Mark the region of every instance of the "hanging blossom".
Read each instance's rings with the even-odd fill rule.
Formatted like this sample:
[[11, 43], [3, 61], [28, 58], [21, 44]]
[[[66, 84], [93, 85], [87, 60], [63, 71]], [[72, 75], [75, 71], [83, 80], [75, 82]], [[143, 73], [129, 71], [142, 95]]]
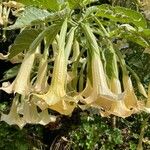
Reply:
[[[106, 76], [100, 56], [99, 51], [99, 47], [93, 34], [89, 26], [88, 25], [84, 25], [85, 34], [89, 40], [90, 48], [92, 52], [91, 62], [92, 82], [87, 82], [87, 85], [85, 89], [81, 94], [84, 98], [82, 100], [86, 105], [102, 109], [106, 112], [110, 114], [113, 114], [121, 117], [125, 117], [129, 116], [133, 113], [138, 111], [138, 101], [135, 95], [132, 84], [131, 79], [127, 76], [123, 76], [124, 92], [120, 92], [121, 87], [120, 86], [119, 80], [113, 81], [116, 82], [114, 86], [118, 86], [118, 90], [111, 91], [107, 83]], [[88, 95], [84, 93], [89, 93]], [[118, 91], [118, 93], [116, 92], [114, 91]], [[88, 84], [90, 83], [91, 85]]]
[[[30, 95], [29, 97], [31, 91], [38, 92], [44, 92], [48, 86], [47, 81], [47, 55], [42, 56], [42, 58], [39, 65], [39, 71], [38, 69], [37, 79], [33, 87], [32, 83], [30, 81], [30, 77], [33, 66], [33, 64], [37, 54], [39, 55], [39, 46], [36, 51], [33, 53], [27, 52], [23, 61], [21, 65], [20, 69], [16, 78], [11, 85], [10, 85], [6, 87], [1, 87], [1, 89], [9, 93], [16, 93], [16, 95], [12, 103], [12, 105], [9, 114], [2, 114], [1, 121], [4, 121], [11, 125], [15, 124], [19, 126], [21, 128], [28, 123], [33, 124], [40, 124], [45, 125], [51, 122], [55, 122], [56, 120], [56, 116], [48, 114], [48, 109], [38, 112], [37, 106], [32, 102], [32, 97], [30, 100]], [[42, 69], [43, 65], [45, 67], [43, 71], [42, 73]], [[48, 51], [48, 49], [46, 49], [46, 54]], [[20, 96], [17, 95], [20, 94]]]
[[14, 81], [10, 84], [8, 81], [7, 83], [5, 82], [3, 83], [1, 88], [0, 89], [1, 90], [2, 90], [10, 94], [11, 93], [17, 93], [23, 95], [28, 95], [30, 91], [31, 87], [30, 79], [30, 75], [32, 70], [34, 61], [37, 53], [38, 53], [38, 48], [36, 51], [31, 53], [30, 51], [27, 52], [22, 63], [17, 76]]
[[76, 102], [77, 102], [76, 98], [71, 96], [67, 95], [66, 91], [67, 73], [67, 62], [71, 49], [73, 41], [75, 28], [72, 28], [69, 34], [68, 41], [65, 48], [65, 40], [67, 29], [67, 20], [65, 20], [62, 26], [59, 39], [58, 42], [58, 53], [56, 57], [54, 63], [54, 67], [51, 82], [51, 84], [47, 93], [45, 94], [34, 94], [33, 92], [34, 102], [43, 110], [49, 108], [58, 112], [61, 114], [68, 115], [70, 115], [76, 106]]

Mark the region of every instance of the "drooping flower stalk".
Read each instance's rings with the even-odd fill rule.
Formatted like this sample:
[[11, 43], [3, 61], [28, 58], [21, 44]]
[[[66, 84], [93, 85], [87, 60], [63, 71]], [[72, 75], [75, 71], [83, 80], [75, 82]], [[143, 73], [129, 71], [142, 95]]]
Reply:
[[[48, 113], [48, 109], [43, 110], [39, 113], [37, 109], [37, 107], [34, 102], [33, 97], [28, 96], [28, 98], [27, 99], [23, 99], [22, 103], [23, 107], [23, 121], [24, 119], [26, 123], [35, 124], [40, 124], [45, 125], [49, 123], [49, 122], [53, 122], [56, 121], [56, 116], [51, 115]], [[33, 91], [37, 93], [43, 93], [48, 90], [48, 85], [47, 81], [48, 77], [47, 72], [47, 61], [49, 50], [49, 42], [48, 44], [45, 38], [45, 46], [44, 53], [43, 53], [41, 58], [40, 59], [39, 67], [37, 75], [37, 78], [32, 88], [32, 92]]]
[[70, 63], [75, 62], [77, 59], [80, 53], [80, 49], [78, 41], [75, 39], [73, 43], [73, 55], [70, 61], [68, 62]]
[[54, 64], [53, 74], [51, 82], [51, 84], [47, 93], [42, 95], [37, 94], [33, 94], [40, 100], [37, 103], [38, 106], [42, 109], [44, 109], [49, 108], [58, 112], [65, 115], [70, 115], [75, 107], [75, 99], [72, 97], [67, 95], [65, 88], [66, 88], [67, 69], [67, 61], [70, 54], [71, 49], [73, 41], [75, 28], [72, 28], [69, 34], [68, 40], [65, 48], [65, 41], [67, 30], [67, 19], [66, 19], [63, 24], [61, 30], [58, 42], [58, 54], [55, 59]]
[[37, 78], [33, 88], [33, 92], [34, 91], [38, 93], [42, 93], [48, 90], [48, 82], [47, 84], [48, 77], [47, 72], [48, 62], [47, 58], [48, 60], [49, 48], [49, 42], [48, 44], [45, 38], [45, 47], [44, 52], [41, 58], [40, 59], [39, 67], [38, 69]]
[[[123, 93], [124, 93], [123, 99], [124, 103], [128, 109], [133, 109], [133, 112], [138, 110], [141, 106], [139, 105], [141, 105], [139, 101], [137, 99], [136, 95], [135, 95], [131, 80], [129, 76], [126, 68], [126, 64], [123, 57], [122, 57], [121, 53], [117, 50], [115, 51], [112, 44], [109, 39], [107, 39], [109, 47], [109, 49], [113, 54], [113, 60], [112, 67], [114, 71], [115, 74], [112, 79], [114, 80], [115, 78], [116, 82], [115, 80], [116, 84], [115, 82], [118, 91], [119, 92], [121, 93], [121, 85], [118, 85], [118, 84], [120, 81], [119, 82], [117, 67], [114, 66], [117, 66], [117, 62], [114, 58], [115, 55], [114, 55], [117, 51], [118, 58], [119, 57], [122, 68], [123, 76], [123, 81], [124, 89]], [[109, 34], [98, 19], [95, 16], [95, 19], [99, 26], [107, 37], [109, 37]], [[146, 97], [146, 93], [143, 86], [141, 85], [143, 84], [139, 84], [140, 82], [139, 83], [139, 79], [136, 75], [136, 78], [140, 92]], [[117, 94], [119, 94], [118, 92]], [[110, 83], [111, 85], [111, 82]]]

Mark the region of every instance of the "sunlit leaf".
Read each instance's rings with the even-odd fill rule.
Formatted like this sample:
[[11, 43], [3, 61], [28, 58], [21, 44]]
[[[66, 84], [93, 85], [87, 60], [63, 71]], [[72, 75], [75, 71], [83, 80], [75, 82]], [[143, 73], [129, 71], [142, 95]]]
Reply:
[[47, 17], [51, 15], [51, 13], [45, 10], [44, 10], [34, 7], [28, 6], [30, 7], [26, 7], [25, 9], [20, 15], [17, 19], [15, 23], [16, 24], [12, 24], [14, 25], [8, 27], [7, 29], [12, 29], [21, 28], [29, 26], [36, 24], [32, 22], [36, 22], [37, 24], [37, 21], [39, 25], [41, 20], [42, 21]]
[[147, 25], [146, 21], [142, 15], [142, 14], [139, 13], [133, 10], [123, 7], [115, 6], [115, 7], [108, 5], [104, 4], [99, 6], [98, 5], [99, 10], [96, 14], [97, 16], [104, 17], [117, 22], [124, 23], [128, 23], [133, 24], [138, 27], [146, 28], [147, 26]]
[[30, 5], [40, 7], [45, 9], [54, 10], [54, 11], [59, 10], [60, 6], [64, 1], [62, 0], [15, 0], [26, 5], [28, 5], [32, 6]]
[[30, 45], [35, 39], [41, 31], [39, 30], [31, 29], [33, 30], [24, 30], [19, 34], [15, 40], [13, 45], [10, 47], [9, 53], [10, 53], [8, 57], [10, 59], [12, 58], [18, 54], [24, 51], [25, 50], [27, 51], [28, 50]]
[[9, 80], [10, 79], [14, 78], [17, 74], [19, 70], [20, 66], [21, 65], [17, 65], [4, 72], [4, 75], [2, 80], [0, 80], [1, 81]]

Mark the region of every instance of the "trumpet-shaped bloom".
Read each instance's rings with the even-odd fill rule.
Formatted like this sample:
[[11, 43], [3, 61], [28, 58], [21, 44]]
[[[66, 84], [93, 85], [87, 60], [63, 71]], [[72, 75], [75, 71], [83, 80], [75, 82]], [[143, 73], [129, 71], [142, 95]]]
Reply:
[[[83, 94], [87, 93], [91, 93], [86, 97], [83, 95], [84, 98], [82, 100], [86, 105], [102, 109], [104, 109], [107, 113], [112, 114], [119, 116], [124, 117], [130, 116], [133, 112], [133, 110], [129, 110], [137, 107], [137, 100], [133, 90], [132, 83], [131, 83], [129, 78], [124, 78], [124, 85], [125, 91], [121, 93], [121, 89], [120, 82], [117, 78], [112, 78], [110, 88], [109, 88], [103, 66], [100, 56], [99, 51], [99, 47], [96, 41], [96, 39], [88, 25], [84, 25], [84, 29], [87, 37], [89, 41], [89, 48], [91, 49], [89, 53], [92, 53], [91, 57], [91, 61], [92, 81], [92, 89], [87, 87], [86, 88], [83, 93]], [[85, 90], [89, 90], [90, 91], [85, 91]]]
[[24, 59], [21, 65], [20, 69], [16, 78], [13, 82], [13, 83], [7, 86], [2, 86], [0, 89], [3, 90], [8, 93], [13, 93], [11, 92], [18, 93], [23, 95], [27, 95], [29, 93], [30, 89], [30, 75], [33, 65], [36, 53], [36, 52], [34, 53], [30, 53], [32, 54], [28, 53], [26, 54]]
[[[32, 94], [35, 96], [34, 100], [36, 104], [37, 105], [42, 109], [44, 109], [49, 108], [58, 112], [65, 115], [70, 115], [74, 109], [76, 105], [76, 99], [72, 97], [67, 95], [66, 91], [67, 77], [67, 62], [71, 49], [73, 41], [74, 33], [74, 29], [70, 32], [68, 40], [66, 47], [65, 46], [65, 37], [67, 29], [67, 23], [66, 19], [64, 23], [63, 23], [58, 42], [58, 53], [56, 57], [54, 62], [54, 66], [51, 84], [47, 93], [42, 95], [38, 94]], [[37, 96], [37, 100], [36, 98]]]
[[[66, 94], [65, 87], [66, 80], [67, 74], [66, 69], [65, 58], [63, 53], [60, 53], [56, 58], [54, 66], [53, 76], [52, 78], [52, 82], [50, 87], [47, 93], [42, 95], [36, 94], [35, 94], [40, 101], [37, 101], [36, 104], [42, 109], [44, 109], [49, 108], [54, 110], [62, 114], [68, 115], [72, 113], [72, 112], [75, 107], [75, 100], [71, 97]], [[36, 97], [35, 100], [36, 102]]]
[[38, 112], [37, 107], [32, 101], [27, 101], [27, 100], [25, 101], [24, 99], [23, 110], [23, 117], [22, 119], [26, 122], [24, 123], [37, 124], [45, 125], [51, 122], [55, 122], [56, 120], [56, 116], [52, 115], [49, 114], [47, 109], [44, 110], [40, 112]]
[[[116, 93], [111, 92], [107, 84], [106, 77], [106, 76], [103, 69], [102, 63], [99, 57], [93, 57], [92, 66], [92, 78], [93, 83], [92, 90], [90, 86], [86, 88], [90, 92], [86, 91], [83, 91], [85, 99], [81, 101], [83, 101], [89, 106], [96, 107], [94, 108], [104, 109], [107, 114], [113, 114], [118, 116], [125, 117], [130, 116], [133, 112], [127, 108], [124, 102], [124, 93], [120, 93], [120, 91], [121, 87], [116, 87], [119, 86], [121, 85], [117, 83], [120, 81], [113, 81], [115, 82], [114, 87], [116, 83], [116, 86], [115, 89]], [[91, 94], [87, 96], [89, 97], [85, 97], [85, 93], [89, 93]], [[118, 91], [118, 95], [117, 93]]]
[[39, 114], [37, 110], [37, 106], [34, 104], [32, 103], [34, 102], [29, 102], [28, 100], [24, 100], [23, 109], [23, 118], [22, 119], [27, 123], [33, 124], [37, 124], [40, 120]]
[[4, 121], [10, 125], [17, 125], [21, 128], [25, 125], [25, 121], [22, 119], [23, 118], [19, 116], [18, 112], [17, 108], [18, 110], [18, 104], [19, 104], [18, 100], [18, 96], [16, 96], [13, 100], [12, 105], [10, 111], [8, 115], [4, 114], [2, 114], [1, 119], [1, 121]]
[[132, 85], [132, 82], [129, 76], [125, 75], [123, 77], [124, 93], [124, 100], [125, 104], [128, 109], [136, 109], [134, 110], [138, 109], [138, 101], [136, 96], [134, 92], [134, 89]]
[[57, 117], [53, 115], [51, 115], [48, 113], [48, 109], [43, 110], [39, 115], [40, 115], [40, 122], [39, 120], [38, 124], [45, 125], [46, 125], [51, 122], [55, 122]]

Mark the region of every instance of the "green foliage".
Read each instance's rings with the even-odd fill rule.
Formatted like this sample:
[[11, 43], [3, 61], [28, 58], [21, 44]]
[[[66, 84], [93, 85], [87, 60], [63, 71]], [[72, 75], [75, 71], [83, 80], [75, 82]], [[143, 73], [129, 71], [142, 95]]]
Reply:
[[81, 116], [81, 122], [80, 126], [76, 129], [74, 129], [69, 133], [69, 137], [72, 142], [71, 146], [73, 150], [79, 149], [90, 150], [98, 149], [105, 150], [115, 150], [115, 147], [123, 143], [123, 138], [121, 134], [121, 130], [120, 130], [117, 128], [113, 128], [108, 125], [107, 124], [105, 119], [105, 121], [100, 117], [96, 115], [92, 115], [90, 116], [85, 113], [82, 113]]
[[78, 8], [77, 9], [81, 7], [81, 8], [87, 5], [88, 4], [92, 3], [90, 2], [95, 2], [98, 0], [67, 0], [69, 4], [69, 7], [72, 9]]
[[52, 42], [59, 30], [60, 26], [58, 23], [57, 25], [53, 25], [48, 27], [43, 30], [44, 31], [34, 29], [30, 30], [26, 30], [26, 29], [21, 32], [17, 37], [13, 45], [10, 49], [9, 54], [10, 52], [9, 57], [9, 59], [13, 58], [15, 56], [20, 53], [24, 51], [30, 51], [28, 50], [34, 51], [39, 44], [44, 38], [46, 35], [46, 37], [48, 36], [49, 45]]
[[19, 70], [20, 66], [21, 65], [17, 65], [4, 72], [3, 79], [1, 80], [0, 81], [3, 81], [8, 80], [14, 78], [17, 74]]
[[46, 18], [47, 17], [51, 15], [51, 13], [45, 10], [34, 7], [28, 6], [30, 7], [25, 7], [25, 9], [19, 16], [16, 21], [14, 25], [8, 27], [8, 29], [12, 29], [21, 28], [33, 25], [38, 22], [40, 25], [40, 22]]
[[98, 7], [99, 11], [95, 14], [98, 16], [104, 17], [112, 20], [116, 22], [127, 23], [131, 23], [138, 27], [146, 28], [147, 26], [147, 24], [145, 18], [142, 16], [143, 15], [133, 10], [127, 8], [116, 6], [115, 7], [108, 5], [101, 5], [99, 6]]
[[27, 138], [26, 140], [24, 131], [20, 131], [14, 128], [9, 127], [9, 126], [4, 123], [0, 123], [0, 149], [5, 150], [15, 149], [18, 150], [24, 150], [28, 149], [29, 145], [29, 143], [27, 143]]
[[[129, 117], [125, 119], [117, 118], [116, 119], [117, 127], [113, 127], [112, 124], [113, 124], [113, 120], [109, 120], [113, 118], [103, 118], [96, 115], [84, 113], [81, 113], [80, 120], [80, 125], [71, 127], [68, 138], [69, 142], [71, 145], [71, 149], [75, 150], [79, 149], [88, 150], [98, 150], [96, 149], [103, 150], [119, 150], [128, 148], [128, 149], [132, 150], [136, 150], [140, 132], [141, 125], [143, 121], [146, 116], [146, 114], [142, 114]], [[146, 131], [145, 137], [149, 142], [150, 132], [150, 125], [148, 125], [148, 127]], [[149, 146], [148, 142], [143, 144], [144, 148], [145, 149], [149, 149], [150, 145]]]
[[63, 1], [64, 0], [16, 0], [16, 1], [24, 4], [27, 5], [32, 6], [30, 5], [40, 7], [44, 9], [54, 10], [55, 11], [60, 9], [60, 6]]
[[28, 30], [23, 30], [17, 37], [14, 42], [14, 43], [11, 47], [9, 51], [10, 55], [9, 56], [10, 59], [17, 55], [18, 54], [24, 51], [28, 51], [30, 44], [33, 42], [40, 32], [40, 30], [35, 30], [37, 29], [33, 30], [34, 29], [30, 30], [30, 29]]
[[3, 150], [35, 150], [35, 149], [38, 150], [44, 149], [43, 150], [46, 148], [46, 145], [43, 144], [41, 139], [43, 135], [42, 131], [42, 127], [33, 127], [29, 126], [21, 130], [14, 126], [10, 126], [3, 122], [1, 122], [0, 125], [0, 149]]

